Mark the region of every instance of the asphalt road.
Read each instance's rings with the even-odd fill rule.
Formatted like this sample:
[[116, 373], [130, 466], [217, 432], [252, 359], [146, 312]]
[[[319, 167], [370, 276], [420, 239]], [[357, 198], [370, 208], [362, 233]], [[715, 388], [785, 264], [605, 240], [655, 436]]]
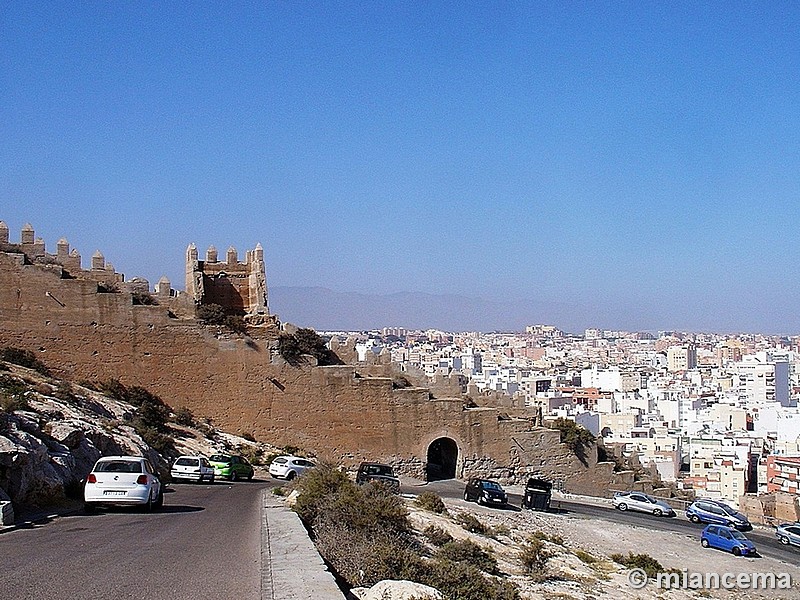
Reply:
[[[562, 513], [579, 518], [590, 518], [628, 524], [657, 530], [677, 532], [697, 537], [699, 550], [699, 539], [703, 526], [692, 523], [681, 514], [673, 518], [659, 517], [630, 511], [622, 512], [611, 507], [600, 506], [569, 501], [553, 498], [551, 508]], [[800, 563], [800, 548], [781, 545], [771, 529], [758, 528], [743, 533], [753, 541], [761, 555], [795, 564]], [[447, 480], [429, 483], [424, 486], [408, 486], [403, 489], [404, 492], [416, 494], [426, 491], [432, 491], [447, 499], [463, 499], [464, 483], [456, 480]], [[509, 493], [509, 507], [504, 510], [520, 510], [522, 495]], [[488, 508], [485, 510], [501, 510]], [[646, 553], [646, 548], [640, 550]]]
[[15, 530], [0, 535], [0, 599], [9, 600], [167, 598], [171, 600], [221, 599], [258, 600], [261, 593], [261, 490], [269, 484], [255, 481], [249, 482], [202, 484], [173, 484], [165, 495], [165, 507], [150, 514], [133, 509], [112, 509], [91, 515], [81, 513], [56, 519], [48, 523]]

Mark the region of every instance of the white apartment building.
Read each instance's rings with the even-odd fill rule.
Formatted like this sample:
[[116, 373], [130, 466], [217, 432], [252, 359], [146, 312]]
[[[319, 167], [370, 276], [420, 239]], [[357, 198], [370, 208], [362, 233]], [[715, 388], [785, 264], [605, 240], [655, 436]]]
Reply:
[[592, 368], [581, 371], [581, 386], [586, 388], [595, 387], [603, 391], [612, 391], [630, 392], [641, 387], [641, 378], [638, 372], [632, 371], [621, 371], [619, 367], [610, 367], [606, 369], [599, 369], [595, 364]]
[[672, 372], [685, 371], [697, 368], [697, 351], [694, 344], [689, 344], [685, 346], [671, 346], [667, 351], [667, 369]]
[[744, 357], [742, 361], [731, 365], [730, 370], [734, 378], [734, 387], [737, 391], [741, 404], [764, 404], [778, 401], [786, 407], [789, 402], [789, 374], [788, 363], [783, 362], [779, 363], [768, 362], [754, 355], [749, 355]]

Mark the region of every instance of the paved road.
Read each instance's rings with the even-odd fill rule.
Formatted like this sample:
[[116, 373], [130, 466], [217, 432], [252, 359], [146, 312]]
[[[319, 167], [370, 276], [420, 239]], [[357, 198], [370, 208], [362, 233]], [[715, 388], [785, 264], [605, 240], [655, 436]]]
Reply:
[[78, 514], [57, 519], [45, 525], [11, 531], [0, 535], [0, 597], [6, 600], [165, 598], [172, 600], [219, 599], [256, 600], [261, 598], [261, 491], [269, 483], [254, 481], [208, 485], [179, 484], [171, 486], [163, 509], [149, 514], [130, 509], [113, 509], [94, 515]]
[[[628, 511], [623, 513], [609, 506], [608, 507], [563, 500], [554, 499], [551, 506], [567, 514], [573, 515], [577, 518], [590, 518], [617, 522], [654, 529], [682, 533], [693, 536], [697, 536], [699, 549], [699, 535], [703, 527], [692, 523], [682, 515], [672, 518], [656, 518], [650, 515]], [[744, 534], [756, 544], [760, 555], [778, 559], [794, 564], [800, 563], [800, 549], [784, 546], [776, 539], [773, 530], [758, 528]], [[415, 486], [405, 486], [403, 492], [417, 494], [429, 490], [449, 499], [463, 498], [464, 483], [456, 480], [447, 480], [429, 483], [423, 487]], [[521, 506], [522, 495], [510, 493], [508, 498], [512, 508]]]

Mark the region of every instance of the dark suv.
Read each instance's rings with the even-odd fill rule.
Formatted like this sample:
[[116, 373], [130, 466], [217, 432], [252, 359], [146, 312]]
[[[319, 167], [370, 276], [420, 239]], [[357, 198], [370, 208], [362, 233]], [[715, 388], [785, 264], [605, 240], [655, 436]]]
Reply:
[[383, 484], [395, 492], [399, 492], [400, 486], [400, 481], [395, 475], [393, 468], [389, 465], [379, 463], [367, 462], [362, 462], [359, 467], [356, 477], [356, 483], [360, 485], [371, 482], [378, 482]]
[[475, 478], [467, 481], [464, 496], [464, 501], [477, 501], [478, 504], [485, 505], [504, 506], [508, 503], [508, 498], [506, 493], [500, 484], [494, 481], [486, 479]]

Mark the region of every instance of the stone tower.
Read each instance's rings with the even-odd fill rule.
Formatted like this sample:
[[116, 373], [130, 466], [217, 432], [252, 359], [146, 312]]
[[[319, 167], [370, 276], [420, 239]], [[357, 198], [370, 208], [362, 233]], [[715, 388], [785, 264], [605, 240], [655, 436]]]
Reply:
[[267, 290], [263, 249], [260, 242], [253, 251], [247, 250], [245, 262], [239, 262], [236, 249], [231, 247], [226, 251], [225, 262], [219, 262], [216, 248], [212, 245], [206, 253], [206, 260], [199, 260], [199, 253], [194, 243], [187, 248], [186, 261], [186, 291], [194, 300], [196, 304], [218, 304], [228, 312], [248, 314], [269, 314], [267, 298]]

